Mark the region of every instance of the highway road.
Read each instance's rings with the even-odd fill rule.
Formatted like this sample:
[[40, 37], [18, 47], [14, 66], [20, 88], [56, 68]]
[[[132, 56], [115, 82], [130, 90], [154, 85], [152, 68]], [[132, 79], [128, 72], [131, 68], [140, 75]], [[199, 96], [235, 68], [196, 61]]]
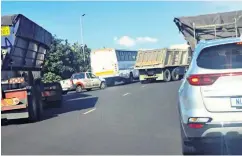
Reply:
[[[159, 154], [164, 155], [181, 154], [181, 146], [180, 133], [177, 108], [177, 91], [181, 82], [141, 84], [139, 83], [109, 87], [104, 90], [98, 90], [80, 93], [70, 93], [64, 96], [63, 107], [50, 109], [45, 114], [45, 118], [42, 122], [24, 124], [22, 120], [12, 121], [6, 125], [2, 125], [2, 154], [28, 155], [29, 154], [39, 155], [46, 154], [50, 155], [53, 154], [57, 155], [62, 154], [68, 155], [75, 154], [89, 154], [93, 155], [104, 154], [122, 155], [120, 154], [139, 155], [139, 154], [146, 155]], [[221, 144], [217, 146], [208, 146], [205, 154], [242, 154], [241, 146], [242, 142], [227, 142], [225, 143], [221, 141]]]

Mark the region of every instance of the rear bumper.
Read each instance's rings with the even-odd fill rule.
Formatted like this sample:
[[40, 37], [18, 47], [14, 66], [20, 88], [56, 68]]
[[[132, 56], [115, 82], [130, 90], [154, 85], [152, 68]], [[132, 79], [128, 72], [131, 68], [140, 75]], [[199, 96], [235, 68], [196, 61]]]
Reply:
[[191, 128], [186, 124], [181, 124], [183, 125], [182, 127], [184, 131], [186, 138], [191, 138], [189, 139], [196, 138], [206, 139], [213, 138], [220, 138], [222, 137], [233, 138], [237, 139], [238, 138], [242, 139], [242, 122], [238, 122], [234, 123], [230, 122], [231, 123], [211, 123], [205, 124], [203, 128], [197, 129]]
[[139, 78], [141, 81], [146, 80], [163, 80], [163, 73], [159, 74], [156, 74], [152, 76], [150, 76], [143, 74], [141, 75], [140, 73]]
[[15, 110], [3, 112], [1, 112], [1, 119], [9, 119], [7, 120], [15, 119], [19, 119], [28, 118], [29, 116], [28, 111], [27, 109], [23, 109], [21, 110]]

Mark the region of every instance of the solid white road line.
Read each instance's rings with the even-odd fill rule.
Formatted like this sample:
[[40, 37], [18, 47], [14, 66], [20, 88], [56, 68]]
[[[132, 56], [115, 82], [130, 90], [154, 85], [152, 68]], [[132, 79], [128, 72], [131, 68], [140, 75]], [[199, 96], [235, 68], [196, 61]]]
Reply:
[[96, 110], [96, 108], [94, 108], [84, 113], [83, 114], [85, 115], [92, 112]]
[[126, 96], [130, 94], [131, 93], [127, 93], [123, 94], [123, 96]]

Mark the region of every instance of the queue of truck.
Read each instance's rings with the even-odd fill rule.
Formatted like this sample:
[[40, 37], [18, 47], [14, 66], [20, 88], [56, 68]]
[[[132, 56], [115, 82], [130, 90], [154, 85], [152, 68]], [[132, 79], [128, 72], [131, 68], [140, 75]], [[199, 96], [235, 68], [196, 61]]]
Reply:
[[[157, 81], [161, 80], [167, 82], [180, 80], [185, 73], [191, 61], [192, 56], [192, 52], [195, 48], [198, 39], [190, 33], [191, 27], [187, 25], [185, 18], [175, 18], [174, 21], [187, 40], [189, 45], [185, 48], [178, 47], [174, 48], [165, 48], [149, 50], [123, 50], [111, 48], [103, 48], [92, 51], [90, 55], [91, 65], [91, 72], [74, 73], [70, 79], [63, 80], [58, 83], [43, 83], [41, 80], [43, 74], [42, 70], [46, 55], [50, 47], [52, 34], [23, 15], [17, 13], [16, 15], [2, 16], [1, 31], [1, 75], [1, 106], [2, 118], [10, 119], [27, 118], [32, 122], [40, 120], [43, 113], [44, 104], [56, 103], [61, 105], [62, 95], [73, 90], [80, 93], [84, 90], [90, 91], [94, 88], [104, 89], [107, 85], [113, 85], [117, 82], [131, 83], [137, 79], [142, 83], [149, 81]], [[206, 28], [193, 25], [194, 31], [198, 29], [197, 33]], [[220, 27], [225, 26], [220, 24], [215, 26]], [[207, 35], [206, 37], [211, 40], [211, 36]], [[219, 31], [214, 33], [220, 36]]]

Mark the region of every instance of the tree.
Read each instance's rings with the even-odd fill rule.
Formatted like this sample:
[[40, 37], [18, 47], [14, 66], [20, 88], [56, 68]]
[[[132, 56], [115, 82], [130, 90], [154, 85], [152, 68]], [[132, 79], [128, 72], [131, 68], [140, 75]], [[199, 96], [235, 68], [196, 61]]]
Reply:
[[80, 72], [90, 70], [90, 53], [91, 49], [86, 46], [85, 47], [85, 60], [84, 62], [84, 57], [81, 46], [77, 43], [75, 43], [72, 45], [69, 44], [67, 40], [60, 39], [55, 36], [53, 36], [50, 51], [47, 53], [44, 68], [44, 82], [54, 82], [62, 80], [60, 79], [65, 79], [70, 78], [72, 74], [76, 72]]

